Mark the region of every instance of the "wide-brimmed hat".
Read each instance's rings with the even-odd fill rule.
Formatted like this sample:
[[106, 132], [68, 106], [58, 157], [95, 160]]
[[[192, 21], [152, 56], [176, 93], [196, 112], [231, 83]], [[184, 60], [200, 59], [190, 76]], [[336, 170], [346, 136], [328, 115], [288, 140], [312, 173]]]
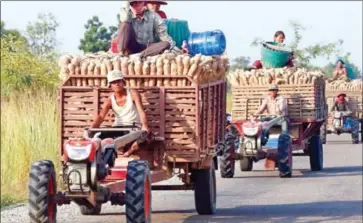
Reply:
[[118, 70], [112, 70], [114, 71], [110, 71], [107, 75], [108, 86], [110, 86], [110, 83], [114, 81], [120, 80], [124, 80], [124, 78], [122, 72]]
[[339, 92], [337, 95], [337, 97], [342, 96], [346, 97], [346, 94], [342, 92]]
[[274, 84], [270, 84], [272, 85], [269, 85], [268, 89], [269, 91], [274, 90], [278, 90], [278, 85]]
[[150, 3], [159, 3], [161, 5], [167, 5], [167, 2], [162, 0], [148, 0], [145, 2]]

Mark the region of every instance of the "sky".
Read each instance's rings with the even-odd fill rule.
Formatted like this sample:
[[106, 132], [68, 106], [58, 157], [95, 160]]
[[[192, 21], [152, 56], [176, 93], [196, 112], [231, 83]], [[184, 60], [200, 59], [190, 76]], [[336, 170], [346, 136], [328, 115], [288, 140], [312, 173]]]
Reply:
[[[293, 33], [289, 25], [290, 20], [296, 21], [309, 28], [303, 34], [302, 47], [318, 43], [334, 42], [340, 39], [344, 39], [343, 52], [351, 52], [351, 60], [362, 70], [362, 1], [313, 1], [270, 1], [266, 2], [260, 1], [168, 1], [169, 5], [161, 7], [169, 17], [188, 21], [189, 29], [193, 32], [200, 32], [218, 29], [223, 31], [227, 40], [227, 54], [232, 58], [240, 56], [248, 56], [253, 60], [260, 58], [260, 48], [249, 46], [256, 36], [266, 40], [271, 40], [276, 30], [283, 30], [287, 36], [285, 42], [289, 45]], [[126, 2], [124, 1], [7, 1], [1, 1], [1, 18], [5, 23], [7, 28], [14, 28], [24, 31], [28, 23], [35, 21], [38, 13], [45, 12], [50, 12], [54, 14], [60, 25], [57, 31], [57, 38], [61, 44], [59, 48], [62, 53], [80, 54], [78, 47], [85, 30], [84, 25], [92, 16], [97, 15], [104, 24], [108, 26], [117, 24], [116, 15]], [[317, 65], [323, 65], [327, 63], [327, 59], [318, 59], [313, 61]], [[331, 58], [332, 63], [337, 58]]]

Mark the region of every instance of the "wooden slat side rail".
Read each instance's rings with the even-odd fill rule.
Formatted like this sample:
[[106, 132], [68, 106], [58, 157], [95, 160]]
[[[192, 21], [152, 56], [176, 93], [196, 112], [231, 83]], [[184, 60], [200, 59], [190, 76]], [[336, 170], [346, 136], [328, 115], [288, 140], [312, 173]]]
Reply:
[[[211, 147], [218, 138], [224, 137], [213, 133], [215, 129], [221, 126], [225, 116], [225, 112], [220, 108], [224, 103], [218, 95], [217, 91], [225, 85], [225, 82], [220, 82], [211, 86], [197, 86], [180, 88], [168, 87], [135, 87], [140, 93], [151, 131], [156, 135], [165, 137], [166, 151], [170, 159], [175, 156], [177, 160], [187, 160], [194, 162], [206, 154], [208, 143]], [[112, 91], [108, 88], [63, 86], [61, 89], [61, 117], [62, 121], [61, 130], [61, 146], [68, 138], [82, 137], [84, 128], [89, 127], [100, 110], [103, 104], [107, 99]], [[115, 115], [111, 110], [104, 121], [101, 127], [109, 127], [113, 124]], [[217, 114], [224, 118], [219, 118], [213, 117]]]
[[[304, 84], [300, 85], [279, 85], [279, 95], [284, 97], [288, 105], [288, 109], [289, 117], [293, 119], [306, 120], [318, 120], [323, 119], [326, 115], [325, 88], [324, 84]], [[252, 114], [256, 112], [261, 104], [263, 99], [267, 97], [267, 90], [265, 86], [246, 86], [244, 87], [237, 87], [232, 89], [232, 115], [233, 120], [245, 120]]]

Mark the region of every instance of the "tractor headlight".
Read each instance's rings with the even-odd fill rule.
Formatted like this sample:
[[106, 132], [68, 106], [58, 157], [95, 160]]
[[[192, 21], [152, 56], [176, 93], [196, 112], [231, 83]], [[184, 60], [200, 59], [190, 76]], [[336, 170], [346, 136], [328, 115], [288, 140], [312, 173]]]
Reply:
[[92, 144], [89, 144], [85, 146], [76, 146], [66, 145], [66, 149], [67, 153], [69, 159], [76, 161], [80, 161], [88, 159], [91, 153], [92, 148]]

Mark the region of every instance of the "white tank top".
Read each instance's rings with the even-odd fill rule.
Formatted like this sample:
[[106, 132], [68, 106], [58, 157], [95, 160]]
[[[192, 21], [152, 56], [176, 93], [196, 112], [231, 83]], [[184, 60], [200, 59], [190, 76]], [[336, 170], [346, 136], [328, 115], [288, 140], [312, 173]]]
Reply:
[[133, 103], [130, 91], [128, 88], [126, 92], [127, 94], [126, 98], [126, 102], [123, 106], [119, 106], [116, 101], [115, 95], [113, 94], [111, 95], [112, 109], [115, 113], [115, 120], [113, 126], [131, 125], [135, 122], [137, 124], [141, 124], [138, 112], [134, 103]]

